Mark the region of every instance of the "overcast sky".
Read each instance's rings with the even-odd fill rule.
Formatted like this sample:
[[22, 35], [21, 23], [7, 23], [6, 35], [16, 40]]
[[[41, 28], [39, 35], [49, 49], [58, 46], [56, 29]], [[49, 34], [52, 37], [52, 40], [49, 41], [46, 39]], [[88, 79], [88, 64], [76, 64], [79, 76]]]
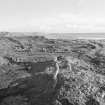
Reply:
[[34, 32], [38, 31], [39, 32], [82, 32], [105, 32], [105, 0], [0, 0], [0, 31], [13, 31]]

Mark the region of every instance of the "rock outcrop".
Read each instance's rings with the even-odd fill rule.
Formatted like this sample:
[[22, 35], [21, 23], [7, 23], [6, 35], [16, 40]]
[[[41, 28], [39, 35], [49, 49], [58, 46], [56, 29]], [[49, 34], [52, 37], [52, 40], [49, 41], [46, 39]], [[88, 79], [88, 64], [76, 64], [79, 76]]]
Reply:
[[[104, 66], [105, 60], [105, 41], [103, 40], [96, 40], [98, 41], [92, 40], [62, 40], [46, 39], [45, 37], [23, 36], [25, 37], [9, 36], [0, 37], [0, 105], [104, 105], [105, 103], [105, 64]], [[53, 59], [56, 57], [58, 59]]]

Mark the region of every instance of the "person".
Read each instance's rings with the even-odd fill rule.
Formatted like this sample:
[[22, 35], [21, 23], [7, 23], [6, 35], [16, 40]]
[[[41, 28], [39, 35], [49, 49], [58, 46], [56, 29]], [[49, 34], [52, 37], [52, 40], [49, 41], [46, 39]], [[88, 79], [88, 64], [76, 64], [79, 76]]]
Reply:
[[65, 59], [67, 64], [68, 70], [71, 71], [72, 71], [72, 67], [71, 66], [72, 62], [69, 57], [66, 57]]

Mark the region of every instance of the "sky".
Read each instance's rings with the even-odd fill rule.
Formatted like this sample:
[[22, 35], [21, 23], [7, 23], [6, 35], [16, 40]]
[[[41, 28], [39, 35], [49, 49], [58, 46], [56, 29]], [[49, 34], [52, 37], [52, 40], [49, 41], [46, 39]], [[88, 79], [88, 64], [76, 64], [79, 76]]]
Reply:
[[105, 32], [105, 0], [0, 0], [0, 31], [21, 32], [49, 32], [54, 33], [58, 32], [71, 33], [84, 33]]

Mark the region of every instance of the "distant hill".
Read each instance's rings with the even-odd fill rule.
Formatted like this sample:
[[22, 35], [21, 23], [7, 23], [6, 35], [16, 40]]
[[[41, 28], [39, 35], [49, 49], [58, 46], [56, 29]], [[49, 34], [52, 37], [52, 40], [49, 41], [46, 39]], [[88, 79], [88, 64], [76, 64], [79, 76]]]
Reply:
[[5, 36], [3, 35], [8, 36], [44, 36], [50, 39], [60, 39], [58, 38], [63, 39], [103, 39], [104, 38], [105, 40], [105, 33], [49, 33], [35, 32], [0, 32], [0, 36]]

